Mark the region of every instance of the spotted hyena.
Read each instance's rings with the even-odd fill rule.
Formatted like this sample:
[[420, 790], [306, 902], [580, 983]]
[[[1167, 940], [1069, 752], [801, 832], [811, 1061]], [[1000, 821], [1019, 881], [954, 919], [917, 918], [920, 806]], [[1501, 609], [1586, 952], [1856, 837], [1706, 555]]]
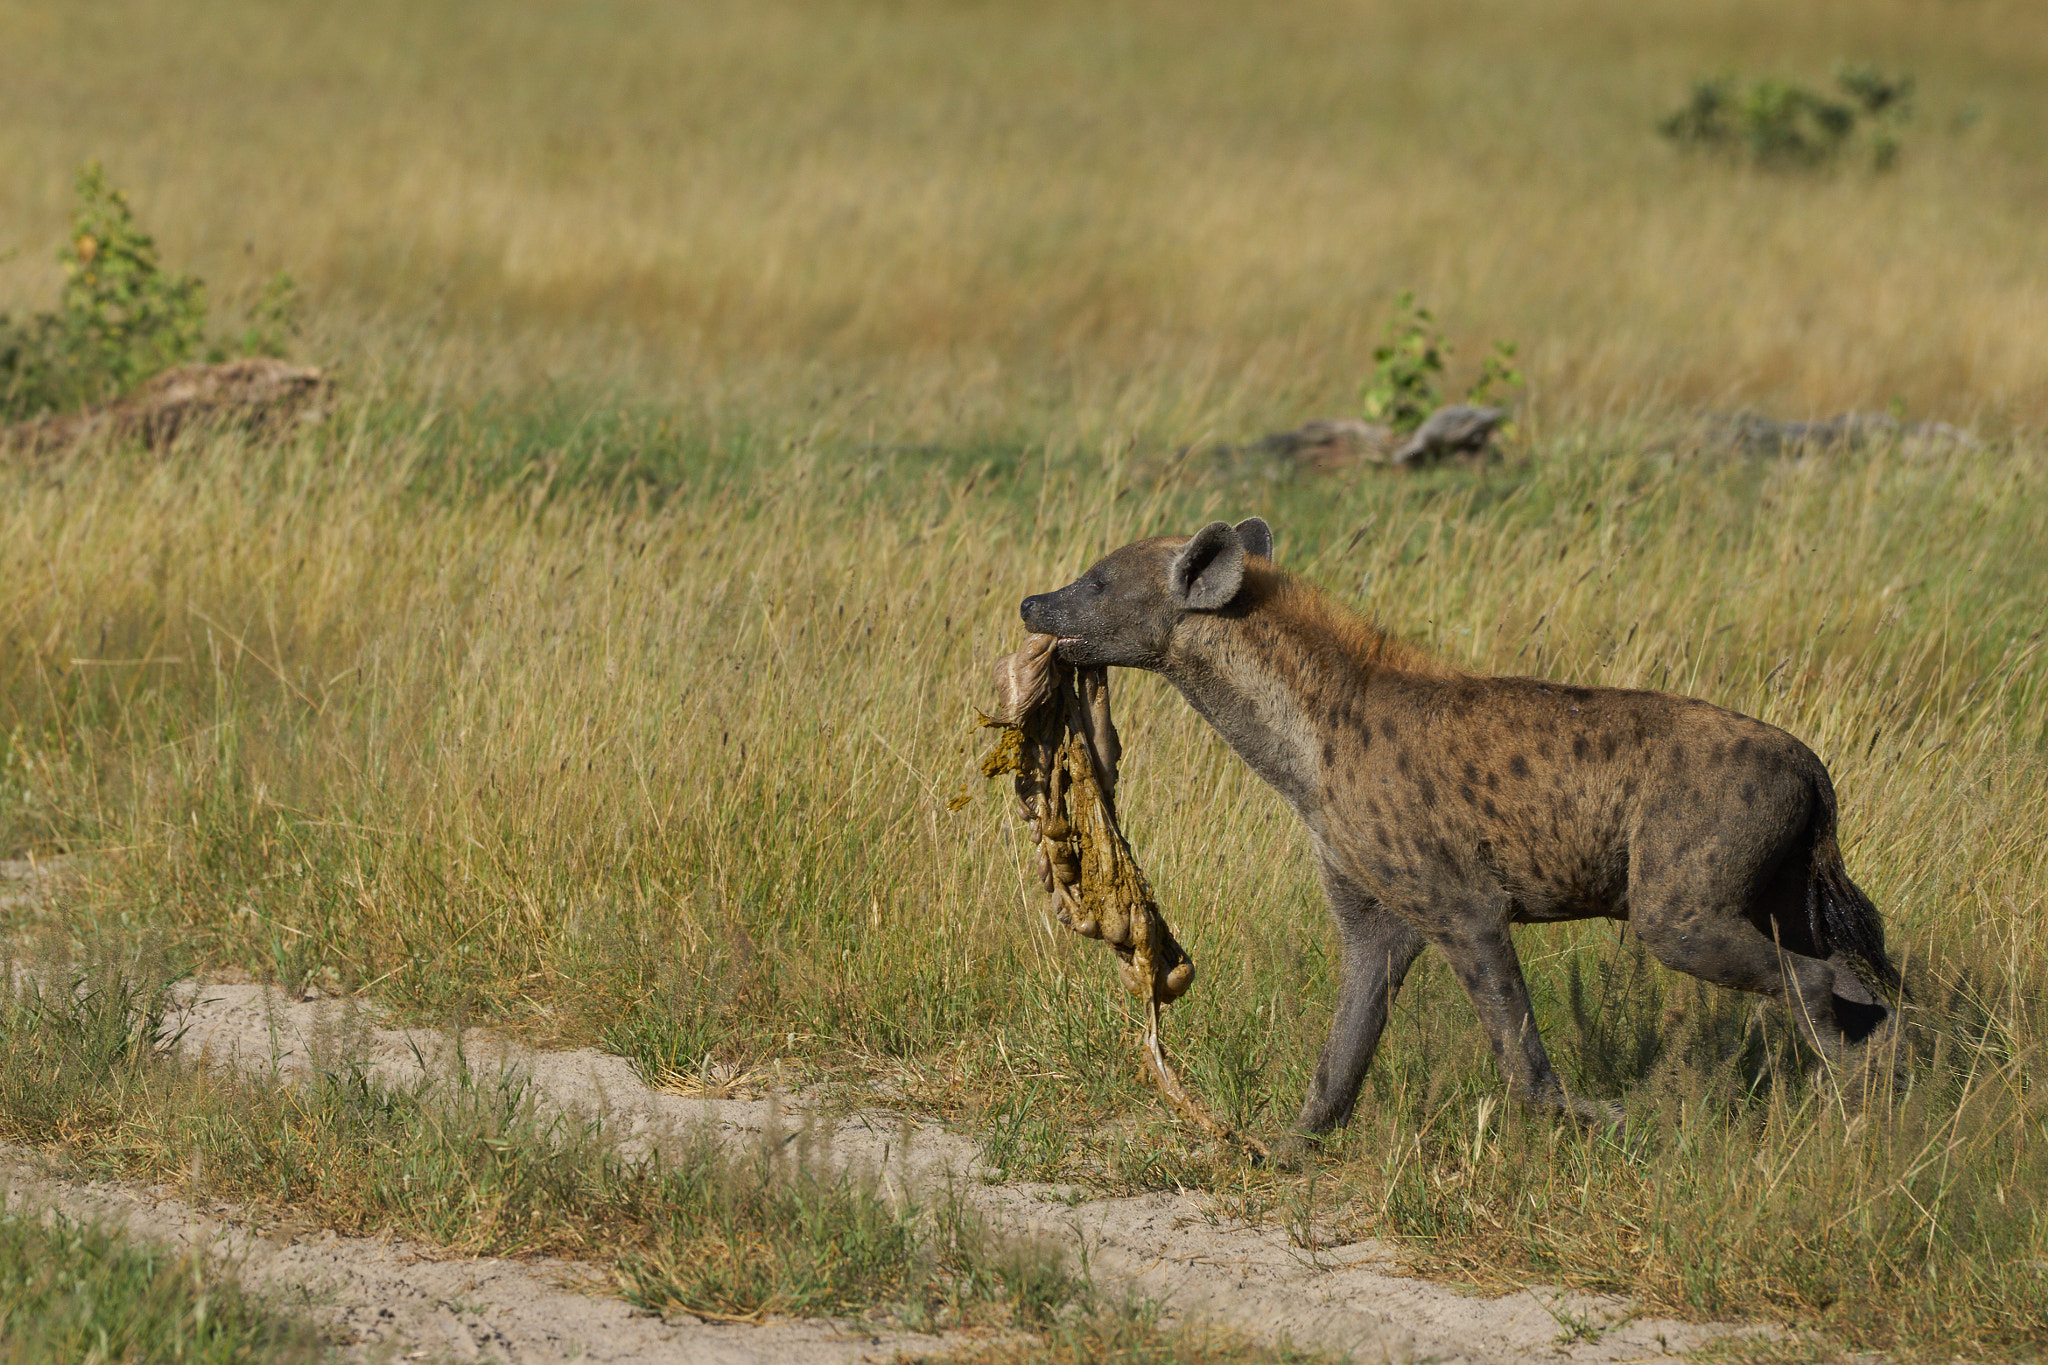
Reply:
[[1617, 1111], [1566, 1095], [1538, 1035], [1509, 926], [1601, 916], [1628, 920], [1656, 959], [1711, 983], [1781, 998], [1823, 1056], [1868, 1039], [1892, 1014], [1870, 985], [1898, 987], [1874, 907], [1847, 875], [1837, 842], [1835, 796], [1824, 764], [1785, 731], [1695, 699], [1660, 693], [1468, 674], [1392, 638], [1271, 563], [1271, 530], [1255, 519], [1134, 543], [1109, 554], [1068, 587], [1022, 601], [1025, 626], [1060, 638], [1059, 653], [1073, 664], [1139, 667], [1162, 673], [1305, 822], [1342, 945], [1342, 981], [1334, 1022], [1297, 1123], [1312, 1134], [1348, 1121], [1399, 983], [1426, 943], [1444, 952], [1470, 996], [1513, 1094], [1530, 1105], [1604, 1119]]

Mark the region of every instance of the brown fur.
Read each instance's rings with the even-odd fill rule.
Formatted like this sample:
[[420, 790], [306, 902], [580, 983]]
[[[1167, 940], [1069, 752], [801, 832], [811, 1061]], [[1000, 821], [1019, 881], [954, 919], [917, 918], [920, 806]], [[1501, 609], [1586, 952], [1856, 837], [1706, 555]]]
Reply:
[[1689, 697], [1467, 673], [1391, 636], [1270, 564], [1270, 533], [1257, 521], [1134, 544], [1107, 557], [1069, 588], [1025, 601], [1026, 625], [1062, 637], [1061, 653], [1077, 662], [1145, 667], [1163, 673], [1305, 821], [1343, 943], [1345, 977], [1332, 1033], [1299, 1123], [1314, 1132], [1348, 1119], [1394, 992], [1425, 942], [1446, 952], [1477, 1009], [1512, 1089], [1530, 1103], [1596, 1116], [1609, 1110], [1566, 1097], [1537, 1036], [1509, 925], [1602, 916], [1629, 921], [1659, 960], [1713, 983], [1785, 998], [1808, 1036], [1831, 1057], [1890, 1017], [1863, 979], [1896, 985], [1874, 912], [1843, 870], [1835, 836], [1833, 791], [1825, 768], [1806, 746], [1777, 728]]

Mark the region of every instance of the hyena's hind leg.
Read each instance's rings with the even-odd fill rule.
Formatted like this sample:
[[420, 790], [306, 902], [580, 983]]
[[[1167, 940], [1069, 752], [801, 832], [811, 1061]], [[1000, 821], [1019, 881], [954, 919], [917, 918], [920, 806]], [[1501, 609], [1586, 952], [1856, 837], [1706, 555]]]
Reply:
[[[1717, 985], [1782, 1000], [1799, 1031], [1832, 1068], [1839, 1070], [1852, 1060], [1849, 1050], [1885, 1032], [1893, 1012], [1838, 954], [1824, 959], [1797, 950], [1783, 933], [1771, 932], [1788, 917], [1767, 913], [1744, 897], [1711, 894], [1711, 887], [1682, 888], [1683, 876], [1659, 886], [1630, 885], [1631, 921], [1647, 949], [1664, 965]], [[1799, 947], [1813, 946], [1801, 937]]]

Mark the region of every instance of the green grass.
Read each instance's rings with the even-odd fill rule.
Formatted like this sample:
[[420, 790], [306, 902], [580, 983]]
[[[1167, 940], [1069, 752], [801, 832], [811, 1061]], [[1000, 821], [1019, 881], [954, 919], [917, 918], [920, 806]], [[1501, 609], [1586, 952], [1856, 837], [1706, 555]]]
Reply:
[[12, 1210], [0, 1214], [0, 1358], [13, 1365], [71, 1365], [75, 1362], [120, 1362], [136, 1365], [264, 1365], [319, 1359], [312, 1332], [219, 1274], [200, 1254], [162, 1248], [58, 1215], [31, 1216]]

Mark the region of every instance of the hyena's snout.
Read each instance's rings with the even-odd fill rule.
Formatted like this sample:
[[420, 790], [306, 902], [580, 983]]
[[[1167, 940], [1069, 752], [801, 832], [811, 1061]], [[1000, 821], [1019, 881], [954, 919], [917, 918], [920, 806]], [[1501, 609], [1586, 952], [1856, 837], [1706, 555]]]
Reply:
[[1034, 633], [1057, 634], [1062, 633], [1055, 628], [1053, 607], [1056, 594], [1037, 594], [1025, 598], [1020, 605], [1020, 615], [1026, 628]]

